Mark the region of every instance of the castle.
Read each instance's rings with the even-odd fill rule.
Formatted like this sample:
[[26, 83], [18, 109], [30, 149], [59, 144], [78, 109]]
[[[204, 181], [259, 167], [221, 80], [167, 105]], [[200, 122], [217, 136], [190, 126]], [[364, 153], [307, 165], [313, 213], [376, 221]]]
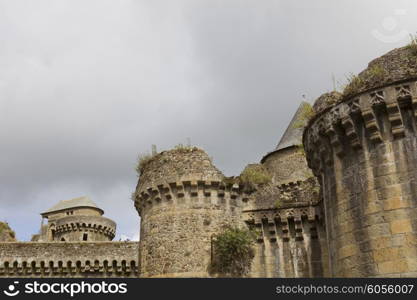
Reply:
[[[15, 277], [138, 277], [138, 258], [139, 244], [135, 242], [113, 242], [116, 230], [115, 222], [102, 216], [105, 212], [86, 196], [73, 199], [61, 201], [41, 214], [42, 222], [39, 233], [32, 236], [31, 242], [17, 242], [12, 231], [3, 222], [3, 230], [6, 234], [2, 238], [0, 225], [0, 276]], [[44, 220], [48, 221], [44, 225]]]
[[[32, 241], [39, 242], [68, 241], [111, 241], [115, 235], [116, 225], [113, 221], [102, 216], [105, 212], [87, 197], [82, 197], [73, 199], [60, 201], [59, 203], [41, 214], [42, 218], [42, 226], [39, 234], [33, 235]], [[44, 218], [48, 220], [47, 224], [43, 225]]]
[[133, 197], [135, 207], [141, 219], [140, 242], [112, 242], [116, 226], [114, 222], [102, 216], [103, 211], [86, 197], [61, 202], [41, 215], [48, 220], [30, 242], [7, 241], [0, 243], [0, 276], [19, 277], [213, 277], [210, 267], [213, 257], [213, 238], [229, 226], [252, 229], [256, 234], [248, 277], [417, 277], [417, 52], [414, 44], [405, 47], [396, 49], [369, 63], [368, 68], [352, 79], [342, 93], [334, 92], [324, 94], [317, 99], [312, 107], [307, 103], [302, 103], [275, 150], [265, 155], [258, 164], [248, 165], [239, 177], [226, 178], [213, 164], [210, 158], [203, 150], [193, 147], [181, 147], [155, 154], [142, 161], [139, 166], [140, 176]]

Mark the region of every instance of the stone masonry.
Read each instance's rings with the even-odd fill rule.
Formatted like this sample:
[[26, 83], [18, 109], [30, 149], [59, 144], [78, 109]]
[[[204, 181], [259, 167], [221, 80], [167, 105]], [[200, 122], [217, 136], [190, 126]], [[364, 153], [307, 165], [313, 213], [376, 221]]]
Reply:
[[213, 236], [228, 225], [245, 226], [241, 221], [241, 212], [243, 199], [238, 185], [223, 183], [224, 176], [218, 169], [213, 166], [211, 160], [204, 151], [197, 148], [182, 148], [160, 153], [153, 157], [146, 164], [141, 174], [135, 195], [135, 205], [141, 218], [140, 265], [140, 276], [145, 277], [210, 277], [209, 268], [212, 248], [211, 243]]
[[417, 60], [415, 51], [410, 46], [394, 50], [371, 62], [366, 70], [353, 79], [346, 92], [337, 99], [324, 106], [309, 123], [304, 133], [304, 143], [309, 165], [320, 182], [323, 194], [329, 245], [329, 254], [330, 275], [337, 277], [378, 277], [417, 276], [417, 191], [416, 187], [417, 165], [417, 99], [416, 70]]
[[210, 267], [213, 260], [213, 239], [228, 227], [254, 230], [256, 234], [253, 246], [254, 254], [247, 277], [417, 277], [417, 43], [392, 51], [370, 62], [367, 69], [352, 78], [343, 93], [335, 92], [325, 93], [317, 99], [312, 107], [303, 101], [276, 148], [261, 159], [260, 163], [248, 165], [238, 177], [225, 177], [213, 164], [209, 156], [199, 148], [182, 146], [143, 158], [138, 165], [139, 180], [131, 199], [141, 219], [140, 242], [112, 242], [117, 224], [102, 216], [104, 212], [85, 197], [60, 202], [41, 215], [48, 220], [30, 242], [16, 242], [11, 228], [0, 222], [0, 277], [219, 277]]
[[136, 242], [10, 242], [8, 243], [0, 243], [0, 277], [108, 277], [138, 277], [138, 262], [137, 257], [139, 250], [139, 244]]
[[111, 220], [102, 216], [104, 211], [87, 197], [79, 198], [61, 201], [51, 208], [41, 214], [42, 220], [47, 219], [47, 224], [42, 223], [40, 232], [32, 236], [32, 242], [17, 242], [12, 236], [10, 227], [0, 224], [0, 233], [4, 232], [10, 238], [1, 240], [0, 245], [0, 277], [137, 277], [139, 272], [138, 265], [139, 242], [111, 242], [115, 234], [116, 224]]

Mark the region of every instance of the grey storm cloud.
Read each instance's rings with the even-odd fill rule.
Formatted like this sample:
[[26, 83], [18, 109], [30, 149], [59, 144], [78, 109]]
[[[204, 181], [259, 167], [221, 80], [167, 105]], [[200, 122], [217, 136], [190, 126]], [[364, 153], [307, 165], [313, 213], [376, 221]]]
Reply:
[[322, 93], [341, 85], [349, 72], [358, 73], [372, 59], [407, 42], [407, 38], [397, 33], [417, 31], [416, 4], [412, 1], [342, 1], [322, 0], [276, 1], [192, 0], [187, 1], [81, 0], [50, 0], [24, 1], [0, 0], [0, 218], [8, 221], [21, 239], [27, 239], [39, 229], [40, 213], [62, 199], [88, 195], [118, 224], [118, 235], [137, 236], [140, 221], [129, 197], [138, 180], [134, 169], [137, 155], [149, 151], [154, 143], [160, 151], [188, 141], [205, 149], [224, 173], [230, 175], [239, 173], [247, 163], [259, 161], [264, 154], [274, 148], [303, 96], [311, 102]]

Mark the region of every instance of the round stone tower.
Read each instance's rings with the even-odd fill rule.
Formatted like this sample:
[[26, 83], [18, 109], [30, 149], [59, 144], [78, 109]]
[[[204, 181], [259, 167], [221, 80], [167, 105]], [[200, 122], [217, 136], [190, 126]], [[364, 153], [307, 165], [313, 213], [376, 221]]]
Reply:
[[414, 278], [417, 274], [417, 189], [416, 183], [417, 173], [417, 61], [416, 52], [410, 47], [403, 47], [392, 51], [370, 63], [367, 69], [352, 79], [339, 100], [321, 98], [315, 107], [320, 107], [304, 132], [303, 141], [309, 165], [320, 182], [323, 192], [330, 257], [331, 276], [340, 277], [409, 276]]
[[43, 219], [47, 219], [48, 223], [41, 226], [41, 232], [32, 237], [32, 241], [42, 241], [46, 242], [57, 241], [110, 241], [115, 237], [116, 226], [115, 222], [107, 218], [103, 217], [104, 211], [98, 207], [89, 197], [81, 197], [73, 199], [60, 201], [59, 203], [41, 214]]
[[305, 180], [314, 176], [306, 163], [305, 154], [302, 148], [302, 136], [304, 128], [306, 124], [308, 112], [312, 107], [306, 102], [302, 102], [281, 139], [274, 151], [270, 152], [262, 158], [261, 162], [272, 175], [272, 181], [275, 185], [279, 185], [296, 182], [301, 180]]
[[136, 190], [135, 197], [135, 205], [141, 218], [140, 251], [140, 261], [141, 277], [208, 277], [212, 251], [211, 241], [213, 236], [228, 225], [239, 225], [242, 205], [238, 186], [223, 183], [224, 176], [212, 163], [210, 159], [204, 151], [197, 148], [186, 147], [163, 152], [154, 156], [143, 165]]

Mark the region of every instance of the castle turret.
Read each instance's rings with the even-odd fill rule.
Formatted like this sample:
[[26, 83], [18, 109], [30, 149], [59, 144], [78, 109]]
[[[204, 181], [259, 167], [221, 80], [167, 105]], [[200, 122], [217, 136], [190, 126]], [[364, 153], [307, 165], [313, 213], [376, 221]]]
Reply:
[[212, 238], [225, 227], [240, 224], [241, 209], [242, 201], [240, 197], [238, 186], [224, 183], [224, 176], [212, 163], [210, 159], [204, 151], [197, 148], [186, 147], [159, 153], [148, 160], [142, 163], [139, 180], [135, 194], [135, 205], [141, 218], [140, 251], [141, 277], [208, 277], [212, 253]]
[[416, 184], [417, 172], [417, 57], [411, 46], [394, 50], [371, 62], [366, 70], [353, 78], [338, 101], [328, 101], [311, 120], [304, 133], [303, 139], [309, 165], [320, 182], [323, 191], [330, 255], [331, 276], [340, 277], [408, 276], [414, 278], [417, 274], [417, 188]]
[[111, 220], [102, 216], [105, 212], [92, 201], [87, 196], [73, 199], [61, 201], [51, 208], [41, 214], [42, 218], [47, 219], [47, 224], [42, 224], [40, 234], [32, 236], [32, 241], [110, 241], [115, 237], [116, 224]]
[[304, 152], [301, 145], [302, 135], [304, 127], [313, 110], [308, 102], [302, 102], [285, 132], [274, 150], [263, 157], [260, 164], [248, 166], [241, 175], [246, 182], [245, 177], [253, 177], [252, 182], [257, 182], [255, 190], [250, 196], [249, 200], [243, 208], [243, 217], [250, 227], [258, 228], [263, 233], [258, 239], [252, 271], [252, 276], [257, 277], [322, 277], [327, 275], [327, 245], [324, 227], [319, 186], [307, 164]]
[[313, 176], [312, 172], [307, 165], [304, 153], [302, 150], [302, 137], [303, 131], [309, 116], [312, 112], [312, 109], [310, 104], [306, 102], [302, 102], [296, 112], [274, 151], [270, 152], [262, 158], [261, 162], [273, 176], [272, 180], [277, 185], [308, 179]]

